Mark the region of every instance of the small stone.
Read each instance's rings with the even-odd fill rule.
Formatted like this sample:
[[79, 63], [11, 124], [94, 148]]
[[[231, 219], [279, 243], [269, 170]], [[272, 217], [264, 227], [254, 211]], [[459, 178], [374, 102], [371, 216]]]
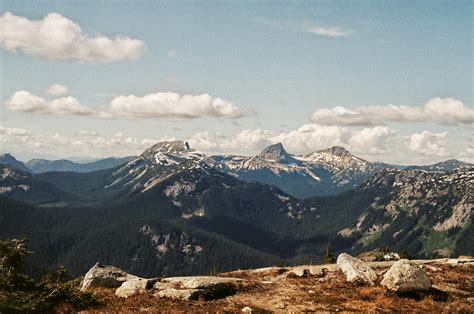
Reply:
[[309, 275], [309, 271], [306, 269], [294, 269], [289, 271], [288, 271], [286, 275], [289, 278], [301, 278], [306, 277]]
[[247, 306], [243, 308], [242, 311], [242, 312], [247, 313], [252, 313], [253, 311], [253, 309]]

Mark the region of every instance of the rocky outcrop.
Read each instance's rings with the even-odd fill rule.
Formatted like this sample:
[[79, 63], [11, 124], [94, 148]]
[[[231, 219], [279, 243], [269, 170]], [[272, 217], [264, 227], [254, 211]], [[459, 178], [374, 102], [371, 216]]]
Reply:
[[203, 294], [203, 290], [199, 289], [181, 289], [169, 288], [155, 293], [154, 296], [158, 298], [164, 298], [176, 300], [196, 300], [200, 298]]
[[144, 292], [145, 291], [153, 288], [155, 283], [158, 279], [152, 279], [136, 278], [138, 279], [134, 279], [123, 282], [121, 286], [115, 291], [115, 295], [119, 296], [120, 297], [127, 298], [133, 295]]
[[147, 291], [151, 291], [155, 297], [162, 298], [166, 298], [178, 300], [195, 300], [199, 299], [210, 300], [222, 298], [235, 294], [239, 289], [249, 285], [244, 279], [235, 278], [208, 276], [190, 276], [188, 277], [173, 277], [158, 279], [146, 279], [137, 277], [124, 281], [115, 292], [116, 296], [127, 298], [133, 295]]
[[352, 282], [362, 284], [367, 284], [374, 285], [377, 278], [377, 274], [365, 263], [356, 258], [353, 257], [346, 253], [341, 253], [337, 259], [337, 263], [345, 275], [348, 282]]
[[247, 284], [245, 280], [237, 278], [233, 278], [209, 276], [191, 276], [189, 277], [171, 277], [162, 279], [162, 282], [172, 284], [174, 288], [169, 288], [156, 293], [155, 296], [183, 299], [201, 298], [208, 300], [216, 299], [226, 297], [235, 294], [237, 290]]
[[400, 257], [398, 253], [394, 252], [384, 249], [376, 249], [370, 251], [364, 252], [357, 256], [357, 258], [364, 262], [389, 261], [393, 261], [400, 260]]
[[86, 274], [83, 279], [81, 283], [80, 289], [83, 291], [88, 289], [97, 287], [114, 288], [120, 287], [124, 282], [131, 280], [135, 280], [140, 279], [139, 277], [129, 274], [114, 266], [103, 265], [97, 262]]
[[389, 270], [385, 274], [381, 284], [383, 286], [390, 290], [400, 293], [426, 291], [431, 288], [431, 280], [426, 274], [419, 266], [412, 264], [406, 259], [402, 259], [402, 260], [395, 262]]

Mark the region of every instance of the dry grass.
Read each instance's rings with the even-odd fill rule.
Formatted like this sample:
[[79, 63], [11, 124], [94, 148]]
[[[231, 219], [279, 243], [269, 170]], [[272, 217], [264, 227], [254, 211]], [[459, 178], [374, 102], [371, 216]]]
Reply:
[[[175, 301], [154, 298], [151, 294], [145, 293], [125, 299], [117, 298], [113, 289], [101, 289], [97, 291], [103, 303], [102, 307], [86, 312], [90, 313], [107, 312], [123, 312], [127, 313], [148, 312], [240, 312], [243, 307], [248, 306], [259, 312], [274, 311], [293, 311], [297, 312], [308, 311], [352, 311], [375, 312], [452, 312], [474, 312], [474, 266], [460, 266], [452, 267], [444, 265], [435, 265], [441, 270], [437, 271], [426, 269], [434, 284], [443, 284], [460, 290], [467, 291], [470, 295], [448, 294], [435, 290], [422, 294], [401, 296], [387, 291], [377, 283], [375, 286], [363, 286], [347, 283], [343, 274], [339, 271], [331, 271], [323, 278], [312, 277], [302, 278], [287, 278], [278, 271], [273, 271], [258, 273], [247, 271], [232, 272], [232, 276], [250, 280], [254, 283], [245, 290], [224, 299], [209, 301]], [[260, 283], [270, 280], [274, 283]]]

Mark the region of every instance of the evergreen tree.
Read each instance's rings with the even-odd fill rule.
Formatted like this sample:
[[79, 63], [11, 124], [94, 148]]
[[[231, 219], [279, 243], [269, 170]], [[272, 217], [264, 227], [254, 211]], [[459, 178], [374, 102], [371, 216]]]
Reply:
[[326, 248], [326, 251], [324, 259], [324, 263], [327, 264], [331, 264], [335, 263], [335, 259], [333, 250], [331, 245], [329, 241]]

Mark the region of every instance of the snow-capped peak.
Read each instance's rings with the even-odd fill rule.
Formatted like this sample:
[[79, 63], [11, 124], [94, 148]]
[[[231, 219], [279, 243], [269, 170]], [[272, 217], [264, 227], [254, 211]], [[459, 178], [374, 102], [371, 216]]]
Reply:
[[164, 141], [153, 145], [144, 152], [143, 155], [153, 155], [159, 152], [164, 153], [175, 153], [173, 154], [191, 151], [191, 149], [188, 143], [184, 141]]

